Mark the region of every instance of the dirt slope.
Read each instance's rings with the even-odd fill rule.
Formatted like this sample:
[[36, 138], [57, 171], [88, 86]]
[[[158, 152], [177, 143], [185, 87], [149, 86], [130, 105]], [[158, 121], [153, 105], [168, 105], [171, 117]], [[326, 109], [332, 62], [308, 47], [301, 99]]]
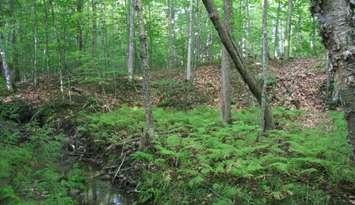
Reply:
[[[273, 104], [293, 108], [298, 108], [306, 111], [310, 115], [307, 118], [311, 124], [319, 121], [314, 118], [319, 116], [325, 108], [323, 101], [322, 87], [326, 79], [322, 62], [315, 59], [297, 59], [289, 62], [280, 63], [271, 61], [270, 68], [272, 75], [276, 82], [273, 87], [269, 89], [272, 96]], [[129, 82], [126, 78], [118, 79], [109, 79], [102, 82], [90, 85], [72, 84], [72, 89], [64, 88], [64, 94], [69, 95], [76, 96], [80, 95], [91, 96], [97, 100], [108, 110], [113, 107], [123, 103], [135, 105], [139, 105], [141, 100], [140, 82], [142, 78], [137, 78], [133, 84]], [[218, 106], [220, 97], [219, 93], [221, 88], [220, 79], [220, 71], [218, 65], [208, 65], [199, 67], [195, 70], [193, 84], [199, 91], [207, 96], [207, 103], [212, 106]], [[56, 96], [60, 96], [59, 83], [58, 79], [54, 78], [49, 78], [42, 77], [39, 86], [36, 90], [28, 83], [23, 83], [20, 87], [19, 92], [15, 95], [0, 99], [3, 101], [10, 101], [14, 98], [19, 98], [31, 102], [36, 105], [50, 101]], [[242, 82], [238, 73], [233, 69], [232, 76], [233, 98], [232, 102], [235, 108], [239, 108], [256, 104], [247, 87]], [[185, 77], [184, 70], [166, 70], [152, 73], [152, 83], [164, 80], [168, 80], [183, 81]], [[247, 66], [256, 76], [260, 69], [260, 64], [251, 64]], [[159, 97], [153, 96], [153, 102], [159, 105]], [[154, 95], [160, 94], [158, 92], [153, 92]]]

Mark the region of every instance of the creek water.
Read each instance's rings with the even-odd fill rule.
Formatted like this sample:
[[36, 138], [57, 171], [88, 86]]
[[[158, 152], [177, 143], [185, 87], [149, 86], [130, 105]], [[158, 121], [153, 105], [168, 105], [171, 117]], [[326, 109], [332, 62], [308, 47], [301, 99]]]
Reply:
[[[111, 180], [106, 180], [110, 178], [106, 176], [106, 179], [98, 177], [97, 174], [98, 173], [92, 166], [88, 166], [83, 169], [86, 174], [86, 187], [84, 191], [72, 190], [70, 194], [78, 203], [80, 205], [129, 205], [133, 203], [125, 196], [121, 190], [111, 183]], [[60, 166], [63, 172], [64, 173], [68, 171], [75, 160], [76, 159], [70, 157], [65, 160], [61, 161]]]
[[78, 200], [80, 205], [126, 205], [130, 204], [127, 198], [122, 195], [119, 190], [112, 185], [110, 181], [100, 180], [102, 179], [91, 178], [86, 191], [86, 192], [80, 194], [78, 198], [80, 198]]

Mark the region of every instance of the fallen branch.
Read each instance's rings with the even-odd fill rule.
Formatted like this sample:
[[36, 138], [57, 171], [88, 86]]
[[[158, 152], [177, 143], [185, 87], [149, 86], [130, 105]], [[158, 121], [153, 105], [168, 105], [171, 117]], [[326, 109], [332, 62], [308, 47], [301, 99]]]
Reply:
[[121, 169], [126, 157], [126, 154], [125, 154], [121, 162], [121, 163], [118, 168], [112, 180], [112, 184], [114, 182], [117, 177], [117, 176]]

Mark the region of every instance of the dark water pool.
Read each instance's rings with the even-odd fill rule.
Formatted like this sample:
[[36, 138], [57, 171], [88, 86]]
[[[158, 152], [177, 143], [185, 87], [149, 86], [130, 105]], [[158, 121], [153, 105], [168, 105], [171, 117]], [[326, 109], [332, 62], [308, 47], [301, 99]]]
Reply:
[[130, 204], [126, 198], [121, 194], [120, 190], [119, 190], [112, 185], [110, 181], [106, 181], [99, 179], [91, 179], [91, 181], [87, 190], [86, 193], [81, 193], [79, 199], [79, 204], [82, 205], [126, 205]]

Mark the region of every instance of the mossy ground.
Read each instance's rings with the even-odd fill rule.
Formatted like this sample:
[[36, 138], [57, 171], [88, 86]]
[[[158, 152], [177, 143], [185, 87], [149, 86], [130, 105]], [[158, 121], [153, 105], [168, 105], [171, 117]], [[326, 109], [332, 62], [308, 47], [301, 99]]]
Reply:
[[[350, 148], [347, 143], [345, 123], [342, 114], [336, 112], [328, 113], [333, 122], [314, 128], [303, 128], [299, 119], [304, 114], [300, 111], [277, 108], [273, 112], [278, 122], [278, 129], [270, 132], [257, 143], [256, 139], [259, 132], [259, 109], [253, 108], [243, 109], [233, 113], [234, 124], [225, 126], [220, 121], [218, 111], [213, 108], [205, 107], [200, 107], [189, 111], [180, 111], [160, 108], [154, 109], [155, 129], [156, 135], [151, 148], [144, 151], [130, 152], [128, 161], [140, 163], [139, 175], [135, 176], [137, 183], [136, 189], [139, 203], [168, 204], [346, 204], [342, 197], [347, 194], [351, 195], [355, 187], [355, 169], [350, 159]], [[108, 113], [100, 113], [92, 114], [82, 113], [80, 119], [82, 132], [89, 133], [93, 143], [100, 147], [111, 146], [115, 144], [122, 146], [127, 137], [139, 136], [144, 125], [144, 114], [142, 108], [123, 107]], [[110, 155], [111, 161], [118, 156]]]

